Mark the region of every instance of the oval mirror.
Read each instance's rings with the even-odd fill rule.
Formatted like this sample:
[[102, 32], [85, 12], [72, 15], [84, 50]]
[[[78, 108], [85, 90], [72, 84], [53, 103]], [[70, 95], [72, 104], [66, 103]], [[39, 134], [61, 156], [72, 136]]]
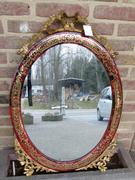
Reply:
[[[81, 157], [88, 153], [96, 146], [106, 130], [108, 122], [110, 118], [112, 107], [112, 97], [110, 81], [105, 69], [99, 59], [89, 50], [82, 46], [74, 44], [65, 44], [57, 45], [49, 49], [34, 62], [29, 73], [24, 82], [21, 101], [21, 109], [25, 119], [25, 129], [29, 137], [35, 146], [45, 155], [56, 160], [65, 161], [73, 160]], [[29, 96], [28, 91], [29, 83], [31, 83], [31, 96]], [[31, 125], [27, 116], [29, 114], [32, 119]]]
[[[19, 51], [25, 55], [19, 67], [12, 84], [10, 99], [10, 109], [12, 122], [16, 138], [16, 149], [19, 158], [24, 167], [26, 175], [31, 175], [35, 170], [38, 171], [54, 172], [79, 170], [91, 168], [98, 168], [102, 171], [106, 170], [106, 161], [109, 161], [113, 153], [115, 136], [120, 120], [122, 105], [122, 89], [121, 82], [117, 68], [111, 53], [93, 37], [86, 37], [83, 33], [75, 32], [59, 32], [43, 37], [45, 30], [39, 33], [41, 38], [35, 41], [38, 36], [34, 36], [34, 43], [30, 42]], [[66, 23], [65, 27], [68, 27]]]

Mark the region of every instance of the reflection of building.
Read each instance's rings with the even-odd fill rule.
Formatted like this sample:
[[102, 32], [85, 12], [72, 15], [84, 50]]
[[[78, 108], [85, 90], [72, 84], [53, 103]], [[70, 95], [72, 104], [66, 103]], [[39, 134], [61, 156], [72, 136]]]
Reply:
[[[62, 106], [66, 105], [62, 103], [64, 102], [65, 100], [69, 108], [73, 108], [74, 106], [73, 101], [73, 97], [75, 94], [79, 94], [82, 87], [83, 87], [83, 83], [86, 82], [82, 79], [74, 78], [63, 78], [65, 79], [60, 79], [59, 81], [60, 85], [62, 88], [62, 96], [61, 98]], [[63, 93], [63, 88], [64, 86], [64, 90], [65, 92]], [[64, 93], [64, 101], [63, 99], [63, 95]]]

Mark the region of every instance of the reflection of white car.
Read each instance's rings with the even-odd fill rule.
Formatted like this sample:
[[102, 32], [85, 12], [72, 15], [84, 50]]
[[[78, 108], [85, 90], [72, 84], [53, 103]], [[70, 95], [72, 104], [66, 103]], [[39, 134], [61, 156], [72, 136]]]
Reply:
[[99, 101], [97, 107], [97, 119], [100, 121], [102, 121], [104, 118], [109, 119], [111, 114], [112, 106], [112, 95], [111, 86], [107, 86], [109, 87], [104, 88], [101, 92]]

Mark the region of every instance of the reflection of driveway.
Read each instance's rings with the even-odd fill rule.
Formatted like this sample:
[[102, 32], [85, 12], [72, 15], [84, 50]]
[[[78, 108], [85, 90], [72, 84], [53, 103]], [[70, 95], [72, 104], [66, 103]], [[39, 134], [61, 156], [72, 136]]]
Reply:
[[82, 110], [70, 110], [66, 111], [66, 116], [64, 117], [70, 118], [74, 120], [85, 121], [85, 122], [89, 122], [92, 121], [90, 122], [94, 121], [94, 124], [97, 119], [96, 113], [96, 109], [86, 110], [88, 109], [84, 109]]
[[[84, 155], [90, 151], [99, 141], [103, 135], [104, 132], [107, 126], [107, 124], [105, 121], [101, 122], [97, 121], [96, 113], [96, 109], [77, 109], [73, 110], [66, 110], [66, 114], [63, 119], [63, 121], [45, 122], [41, 121], [41, 116], [48, 112], [48, 110], [24, 110], [25, 114], [27, 112], [31, 113], [34, 117], [34, 124], [25, 126], [27, 132], [29, 136], [32, 141], [38, 148], [39, 149], [48, 156], [58, 160], [70, 160], [78, 158]], [[50, 112], [54, 112], [53, 110]]]

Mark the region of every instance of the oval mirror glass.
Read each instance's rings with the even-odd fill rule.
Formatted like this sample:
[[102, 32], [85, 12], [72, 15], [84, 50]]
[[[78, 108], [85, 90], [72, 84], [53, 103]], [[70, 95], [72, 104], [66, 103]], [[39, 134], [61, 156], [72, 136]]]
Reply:
[[60, 161], [68, 161], [80, 158], [88, 153], [98, 144], [106, 130], [111, 113], [112, 107], [112, 93], [109, 79], [104, 67], [100, 61], [91, 51], [86, 48], [76, 44], [65, 43], [63, 44], [57, 45], [49, 49], [36, 60], [25, 79], [22, 90], [21, 107], [25, 129], [29, 137], [33, 143], [42, 153], [50, 158]]

